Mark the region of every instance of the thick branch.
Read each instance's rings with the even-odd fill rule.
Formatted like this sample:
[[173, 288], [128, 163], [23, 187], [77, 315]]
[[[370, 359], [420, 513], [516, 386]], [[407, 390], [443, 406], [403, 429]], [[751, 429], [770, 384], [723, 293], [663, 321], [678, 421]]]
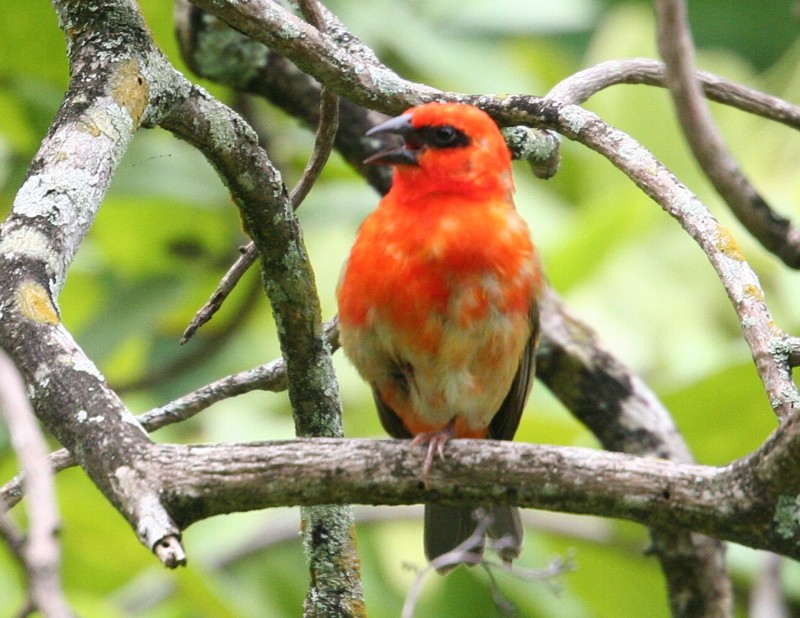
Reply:
[[136, 530], [143, 543], [157, 551], [164, 562], [173, 566], [183, 561], [183, 553], [177, 541], [179, 533], [158, 500], [158, 483], [150, 475], [135, 473], [133, 464], [150, 443], [142, 429], [60, 322], [56, 301], [69, 265], [93, 219], [117, 165], [136, 128], [156, 115], [149, 103], [155, 97], [165, 106], [180, 94], [182, 84], [153, 45], [133, 1], [99, 1], [82, 3], [55, 2], [62, 28], [68, 36], [71, 71], [69, 90], [14, 202], [11, 213], [0, 229], [0, 272], [12, 274], [0, 279], [0, 345], [12, 358], [26, 380], [37, 415], [64, 446], [72, 452], [99, 488]]
[[162, 122], [162, 126], [191, 143], [204, 153], [229, 187], [261, 254], [264, 273], [264, 285], [270, 298], [287, 367], [287, 376], [298, 430], [301, 435], [341, 435], [338, 398], [334, 389], [324, 389], [321, 383], [334, 384], [335, 380], [330, 364], [330, 352], [322, 334], [322, 328], [313, 275], [295, 216], [280, 176], [260, 147], [253, 131], [239, 116], [200, 89], [194, 89], [193, 93]]
[[[339, 125], [339, 109], [340, 103], [338, 97], [325, 89], [317, 89], [314, 83], [313, 95], [319, 99], [315, 143], [307, 164], [301, 177], [289, 194], [289, 199], [294, 210], [298, 209], [321, 174], [335, 143]], [[241, 255], [228, 271], [207, 303], [199, 310], [184, 333], [180, 343], [186, 343], [198, 328], [211, 319], [244, 274], [257, 259], [260, 252], [252, 241], [242, 250]], [[261, 45], [235, 32], [226, 32], [230, 30], [213, 18], [203, 19], [192, 19], [191, 12], [198, 14], [199, 10], [182, 2], [178, 7], [179, 13], [178, 25], [188, 29], [194, 25], [196, 21], [215, 21], [220, 27], [212, 29], [220, 36], [238, 41], [238, 46], [252, 47]], [[207, 32], [204, 30], [193, 32], [184, 29], [182, 40], [192, 40], [191, 44], [187, 43], [184, 47], [184, 55], [191, 55], [201, 44], [196, 40]], [[248, 79], [227, 73], [228, 79], [233, 79], [234, 83], [247, 82], [252, 68], [242, 63], [233, 64], [248, 73]], [[308, 6], [304, 9], [320, 20], [318, 9], [314, 6]], [[188, 57], [188, 61], [194, 65], [196, 61], [194, 57]], [[220, 62], [219, 54], [215, 54], [214, 63]], [[351, 115], [360, 108], [351, 107]], [[273, 74], [262, 69], [260, 73]], [[265, 80], [260, 79], [256, 81], [260, 84]], [[340, 145], [344, 142], [339, 140]]]
[[[629, 371], [603, 347], [592, 330], [572, 316], [552, 290], [548, 290], [542, 301], [542, 322], [543, 338], [537, 361], [537, 373], [568, 409], [589, 427], [606, 449], [688, 463], [694, 460], [668, 412], [640, 379]], [[675, 616], [725, 615], [731, 604], [731, 590], [724, 563], [724, 548], [718, 540], [683, 529], [658, 527], [650, 530], [654, 553], [658, 556], [670, 590], [670, 600]]]
[[192, 446], [156, 445], [140, 465], [159, 469], [168, 467], [172, 473], [166, 487], [166, 500], [178, 520], [184, 525], [217, 514], [282, 505], [334, 504], [406, 504], [437, 501], [446, 504], [517, 504], [521, 506], [623, 518], [659, 528], [683, 527], [795, 558], [800, 557], [800, 546], [795, 541], [799, 526], [774, 517], [781, 507], [768, 495], [751, 492], [755, 476], [741, 463], [721, 468], [679, 463], [598, 450], [488, 441], [455, 440], [447, 445], [446, 460], [433, 467], [426, 489], [419, 477], [425, 452], [406, 441], [344, 440], [319, 438], [258, 444], [204, 445]]
[[338, 94], [361, 106], [379, 110], [389, 114], [398, 114], [413, 105], [440, 98], [441, 92], [425, 85], [400, 79], [391, 70], [376, 62], [374, 58], [351, 52], [348, 48], [339, 45], [334, 38], [321, 32], [296, 17], [277, 3], [261, 0], [244, 4], [225, 0], [191, 0], [193, 4], [214, 15], [232, 27], [291, 60], [300, 70], [312, 76]]

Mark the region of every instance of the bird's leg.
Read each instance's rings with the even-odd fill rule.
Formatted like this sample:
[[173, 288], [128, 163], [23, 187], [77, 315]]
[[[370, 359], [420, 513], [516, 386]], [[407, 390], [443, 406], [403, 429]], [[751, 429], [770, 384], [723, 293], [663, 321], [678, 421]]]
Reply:
[[411, 444], [415, 446], [427, 444], [428, 448], [425, 457], [421, 476], [424, 484], [427, 488], [427, 478], [433, 463], [434, 457], [437, 453], [441, 461], [444, 461], [444, 447], [448, 441], [454, 437], [455, 433], [455, 416], [446, 426], [441, 429], [435, 431], [418, 433], [413, 439]]

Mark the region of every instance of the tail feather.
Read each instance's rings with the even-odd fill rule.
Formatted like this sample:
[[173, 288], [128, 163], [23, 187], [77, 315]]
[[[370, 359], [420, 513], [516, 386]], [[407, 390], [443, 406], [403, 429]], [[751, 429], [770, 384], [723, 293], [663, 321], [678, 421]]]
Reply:
[[494, 540], [502, 540], [503, 542], [498, 544], [496, 549], [502, 560], [509, 563], [520, 555], [524, 532], [518, 508], [507, 506], [494, 506], [491, 511], [493, 519], [487, 530], [487, 535]]
[[[453, 550], [466, 541], [474, 532], [478, 523], [474, 517], [475, 507], [463, 506], [450, 506], [427, 504], [425, 508], [424, 529], [424, 544], [426, 557], [430, 561]], [[499, 549], [499, 554], [506, 563], [519, 556], [523, 538], [523, 531], [517, 507], [495, 506], [490, 511], [492, 522], [487, 531], [488, 536], [493, 539], [505, 538], [506, 542]], [[485, 538], [480, 538], [470, 547], [465, 548], [466, 552], [479, 554], [483, 552]], [[436, 569], [443, 574], [457, 566], [458, 561]]]

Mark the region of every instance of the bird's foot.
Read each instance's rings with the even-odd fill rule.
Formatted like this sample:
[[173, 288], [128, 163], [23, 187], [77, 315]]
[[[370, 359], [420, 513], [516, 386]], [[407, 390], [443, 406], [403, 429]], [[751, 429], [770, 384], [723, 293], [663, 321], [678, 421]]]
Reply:
[[426, 488], [429, 473], [433, 463], [434, 457], [438, 454], [440, 460], [444, 461], [444, 447], [448, 441], [454, 437], [455, 433], [455, 419], [453, 419], [443, 428], [435, 431], [418, 433], [412, 440], [412, 445], [427, 445], [427, 450], [423, 465], [422, 473], [421, 477]]

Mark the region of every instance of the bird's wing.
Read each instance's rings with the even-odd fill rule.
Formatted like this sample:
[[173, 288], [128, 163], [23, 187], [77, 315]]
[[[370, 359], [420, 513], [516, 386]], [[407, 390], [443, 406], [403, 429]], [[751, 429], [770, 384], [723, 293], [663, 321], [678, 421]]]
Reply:
[[373, 387], [373, 395], [381, 423], [387, 433], [394, 438], [401, 439], [408, 439], [414, 437], [411, 433], [405, 426], [403, 422], [400, 418], [382, 399], [377, 389]]
[[535, 357], [538, 344], [539, 332], [539, 318], [538, 303], [533, 303], [530, 314], [531, 334], [521, 359], [520, 364], [509, 391], [500, 407], [490, 423], [488, 437], [494, 439], [511, 440], [517, 430], [526, 401], [532, 387], [535, 364]]

